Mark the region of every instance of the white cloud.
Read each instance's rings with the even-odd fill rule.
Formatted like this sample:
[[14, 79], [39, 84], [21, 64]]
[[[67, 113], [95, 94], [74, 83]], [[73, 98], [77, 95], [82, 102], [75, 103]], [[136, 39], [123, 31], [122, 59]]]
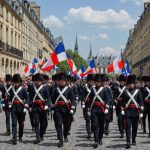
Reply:
[[131, 1], [135, 3], [133, 4], [140, 5], [144, 3], [144, 2], [148, 2], [150, 0], [119, 0], [123, 3], [125, 3]]
[[98, 35], [93, 35], [89, 36], [83, 35], [79, 35], [79, 39], [84, 40], [89, 40], [100, 39], [104, 39], [104, 40], [108, 39], [108, 35], [105, 33], [101, 33]]
[[109, 25], [113, 26], [114, 25], [120, 28], [130, 28], [134, 26], [135, 21], [125, 10], [121, 10], [118, 12], [112, 9], [107, 9], [109, 10], [103, 11], [95, 10], [88, 6], [87, 7], [73, 8], [71, 8], [68, 12], [66, 17], [64, 18], [65, 20], [66, 21], [71, 24], [72, 23], [78, 23], [76, 22], [88, 24], [95, 25], [100, 27], [101, 26], [105, 26]]
[[118, 51], [113, 48], [108, 46], [109, 47], [100, 48], [99, 51], [99, 55], [103, 54], [101, 55], [111, 56], [109, 55], [117, 56], [118, 55], [120, 51]]
[[108, 35], [105, 33], [101, 34], [99, 34], [99, 38], [104, 39], [108, 39]]
[[48, 17], [43, 19], [43, 22], [46, 27], [53, 28], [60, 28], [64, 27], [64, 23], [58, 18], [52, 15], [51, 15]]

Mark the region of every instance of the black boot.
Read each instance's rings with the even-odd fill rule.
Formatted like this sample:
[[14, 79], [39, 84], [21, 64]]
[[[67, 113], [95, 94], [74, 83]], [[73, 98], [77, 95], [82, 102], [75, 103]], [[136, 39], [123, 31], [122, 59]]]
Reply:
[[4, 136], [10, 136], [10, 131], [6, 131], [4, 134]]
[[108, 135], [109, 133], [109, 131], [107, 130], [105, 130], [105, 135]]
[[144, 127], [143, 132], [143, 134], [146, 134], [146, 129]]
[[59, 140], [58, 147], [63, 147], [63, 141]]
[[87, 139], [90, 139], [91, 138], [91, 134], [88, 134]]
[[131, 143], [127, 142], [126, 147], [126, 149], [129, 149], [131, 147]]
[[120, 138], [124, 138], [124, 134], [121, 134]]
[[94, 144], [94, 148], [98, 148], [98, 144], [100, 143], [96, 142]]
[[20, 144], [21, 143], [23, 142], [22, 137], [19, 138], [19, 139]]
[[148, 137], [150, 138], [150, 131]]
[[40, 143], [40, 138], [36, 138], [36, 139], [33, 143], [33, 144], [37, 144]]
[[17, 144], [17, 140], [18, 139], [14, 138], [12, 140], [13, 145], [16, 145]]
[[64, 142], [68, 142], [68, 138], [66, 137], [64, 137]]
[[40, 136], [40, 141], [43, 141], [44, 140], [43, 135], [41, 138]]
[[136, 146], [136, 140], [132, 140], [132, 145], [135, 146]]
[[99, 142], [99, 145], [103, 145], [103, 143], [101, 139]]

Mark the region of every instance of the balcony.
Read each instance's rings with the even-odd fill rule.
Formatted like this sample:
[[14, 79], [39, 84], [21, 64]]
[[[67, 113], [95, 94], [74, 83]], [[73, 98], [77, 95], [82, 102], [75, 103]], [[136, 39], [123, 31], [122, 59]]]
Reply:
[[23, 57], [23, 52], [20, 50], [5, 43], [0, 40], [0, 51], [4, 52], [2, 53], [7, 53], [11, 55], [15, 55], [14, 56], [19, 58], [22, 59]]

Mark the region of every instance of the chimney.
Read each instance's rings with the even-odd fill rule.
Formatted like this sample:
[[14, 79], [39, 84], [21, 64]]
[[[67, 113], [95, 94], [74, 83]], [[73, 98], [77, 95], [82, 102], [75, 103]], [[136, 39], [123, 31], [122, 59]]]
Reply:
[[33, 12], [34, 11], [36, 16], [37, 16], [38, 19], [40, 19], [40, 6], [39, 6], [34, 2], [30, 2], [30, 6], [32, 10], [33, 8]]
[[150, 3], [150, 2], [145, 2], [144, 5], [144, 10], [147, 8]]

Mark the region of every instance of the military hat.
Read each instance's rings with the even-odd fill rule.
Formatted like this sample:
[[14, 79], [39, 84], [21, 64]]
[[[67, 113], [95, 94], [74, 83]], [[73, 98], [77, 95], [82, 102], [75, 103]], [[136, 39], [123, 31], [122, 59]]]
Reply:
[[125, 76], [121, 74], [118, 78], [118, 81], [126, 81], [126, 77]]
[[134, 83], [135, 85], [136, 80], [136, 76], [134, 75], [129, 75], [127, 79], [127, 84], [129, 84]]
[[44, 81], [43, 75], [40, 73], [38, 73], [34, 75], [34, 81]]
[[7, 81], [12, 81], [12, 75], [8, 74], [6, 74], [5, 79]]
[[14, 82], [22, 82], [22, 80], [20, 74], [14, 74], [12, 80]]
[[48, 81], [49, 80], [49, 76], [45, 74], [43, 74], [43, 77], [45, 81]]
[[88, 74], [87, 77], [87, 81], [94, 81], [94, 75], [92, 74]]
[[101, 74], [96, 74], [94, 77], [94, 81], [97, 82], [101, 82]]
[[63, 73], [59, 73], [58, 78], [58, 80], [65, 80], [66, 82], [67, 78], [66, 74], [62, 72]]

